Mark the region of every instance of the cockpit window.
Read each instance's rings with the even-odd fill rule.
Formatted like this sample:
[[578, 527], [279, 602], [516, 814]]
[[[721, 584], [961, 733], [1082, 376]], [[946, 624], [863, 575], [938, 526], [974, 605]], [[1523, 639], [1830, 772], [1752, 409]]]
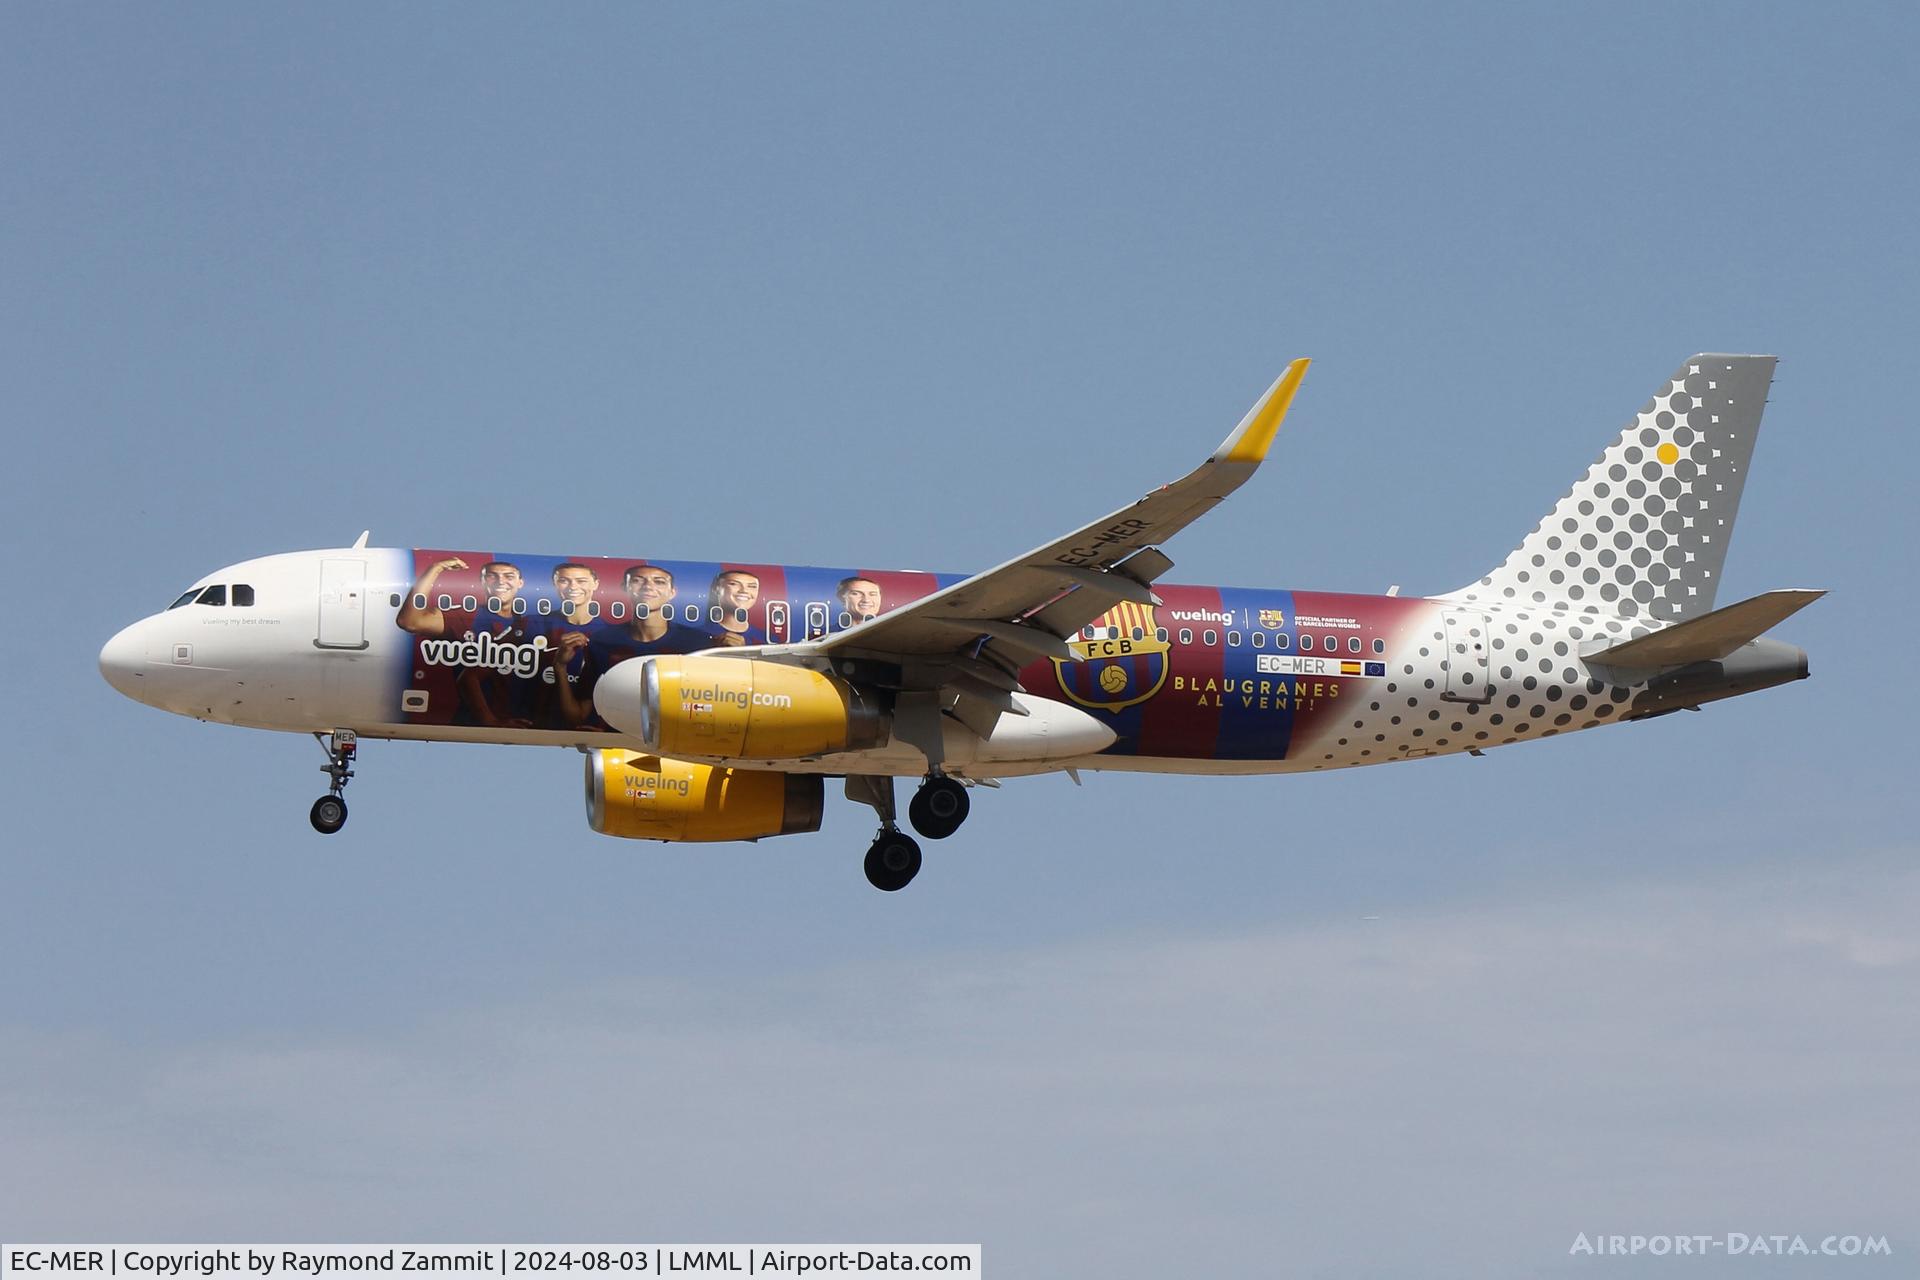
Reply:
[[254, 588], [249, 584], [234, 584], [232, 588], [232, 604], [237, 607], [252, 607], [255, 602], [255, 595]]
[[209, 606], [225, 606], [227, 602], [227, 592], [225, 584], [218, 584], [206, 587], [197, 598], [196, 603]]
[[168, 606], [169, 610], [176, 609], [191, 603], [199, 593], [199, 589], [189, 589]]

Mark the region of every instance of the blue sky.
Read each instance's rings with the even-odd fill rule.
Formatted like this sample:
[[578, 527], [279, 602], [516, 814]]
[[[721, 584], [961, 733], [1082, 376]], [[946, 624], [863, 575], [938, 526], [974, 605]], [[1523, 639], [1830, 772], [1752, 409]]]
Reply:
[[[54, 572], [47, 608], [5, 640], [19, 680], [5, 772], [7, 927], [0, 931], [0, 1147], [0, 1235], [84, 1238], [980, 1239], [999, 1274], [1170, 1275], [1189, 1257], [1336, 1275], [1551, 1275], [1577, 1231], [1873, 1231], [1920, 1251], [1913, 806], [1899, 639], [1913, 633], [1910, 373], [1916, 316], [1914, 15], [1901, 5], [1318, 6], [87, 7], [12, 6], [0, 23], [0, 384], [7, 388], [6, 532], [23, 572]], [[1503, 558], [1679, 360], [1698, 349], [1782, 356], [1727, 572], [1725, 599], [1790, 585], [1834, 591], [1779, 633], [1811, 651], [1814, 680], [1686, 715], [1473, 758], [1299, 779], [1031, 779], [986, 795], [908, 893], [876, 895], [857, 871], [871, 818], [842, 803], [819, 835], [720, 849], [623, 844], [587, 832], [572, 753], [372, 743], [340, 838], [306, 829], [321, 758], [311, 743], [167, 718], [116, 696], [93, 669], [103, 639], [221, 563], [372, 534], [376, 543], [969, 569], [1000, 561], [1185, 471], [1294, 355], [1316, 360], [1267, 470], [1171, 548], [1178, 580], [1353, 590], [1450, 590]]]

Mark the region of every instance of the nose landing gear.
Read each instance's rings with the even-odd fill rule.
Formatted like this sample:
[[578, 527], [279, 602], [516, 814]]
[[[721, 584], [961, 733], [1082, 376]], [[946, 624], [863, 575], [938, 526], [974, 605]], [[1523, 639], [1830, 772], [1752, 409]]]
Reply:
[[321, 768], [332, 779], [329, 792], [315, 801], [310, 810], [310, 824], [320, 834], [333, 834], [343, 827], [348, 815], [343, 793], [348, 780], [353, 776], [352, 764], [357, 754], [357, 737], [353, 731], [341, 729], [323, 737], [317, 732], [314, 736], [328, 756], [328, 763]]
[[336, 833], [344, 824], [347, 816], [347, 807], [342, 797], [329, 793], [316, 800], [310, 810], [310, 822], [316, 831], [322, 834]]

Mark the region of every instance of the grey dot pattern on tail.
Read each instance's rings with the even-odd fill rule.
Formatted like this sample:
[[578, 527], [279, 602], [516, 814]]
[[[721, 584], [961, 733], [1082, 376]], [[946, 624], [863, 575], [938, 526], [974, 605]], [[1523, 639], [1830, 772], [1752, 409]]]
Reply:
[[1531, 535], [1492, 573], [1453, 595], [1458, 599], [1670, 622], [1711, 610], [1775, 362], [1768, 356], [1697, 355], [1677, 369]]

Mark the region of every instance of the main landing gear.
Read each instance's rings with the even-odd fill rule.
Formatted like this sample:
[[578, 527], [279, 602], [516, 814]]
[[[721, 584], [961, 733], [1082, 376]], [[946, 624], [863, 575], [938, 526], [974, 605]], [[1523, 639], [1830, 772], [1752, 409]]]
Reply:
[[333, 834], [342, 828], [349, 814], [342, 794], [348, 781], [353, 775], [352, 763], [357, 755], [357, 739], [354, 731], [341, 729], [323, 737], [320, 733], [313, 734], [328, 756], [328, 763], [321, 768], [332, 779], [329, 792], [315, 801], [310, 810], [310, 824], [320, 834]]
[[910, 823], [919, 834], [929, 839], [943, 839], [953, 834], [969, 815], [970, 803], [965, 787], [951, 777], [935, 775], [926, 779], [910, 802], [908, 813]]
[[848, 775], [844, 781], [848, 799], [872, 806], [883, 824], [866, 854], [863, 867], [870, 884], [884, 892], [896, 892], [910, 883], [920, 869], [922, 859], [918, 844], [897, 828], [893, 777], [878, 775]]
[[887, 892], [898, 891], [911, 882], [920, 869], [922, 856], [917, 842], [896, 829], [882, 829], [864, 857], [864, 871], [870, 883], [877, 889]]
[[[853, 774], [845, 779], [848, 798], [873, 806], [883, 825], [866, 854], [863, 867], [870, 884], [885, 892], [896, 892], [911, 882], [921, 868], [922, 856], [918, 843], [898, 828], [892, 777]], [[907, 816], [913, 828], [927, 839], [942, 839], [954, 833], [967, 817], [970, 806], [965, 787], [953, 778], [935, 774], [926, 779], [910, 802]]]

